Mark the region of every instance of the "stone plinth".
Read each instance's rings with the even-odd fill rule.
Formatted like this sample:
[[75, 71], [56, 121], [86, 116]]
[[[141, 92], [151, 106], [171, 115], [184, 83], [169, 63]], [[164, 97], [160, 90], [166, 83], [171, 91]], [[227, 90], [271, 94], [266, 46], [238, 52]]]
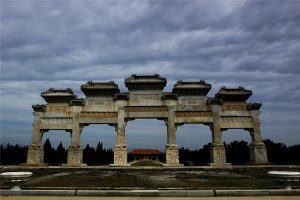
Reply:
[[181, 164], [179, 164], [179, 158], [178, 145], [174, 144], [167, 144], [166, 147], [166, 164], [162, 165], [164, 166], [167, 167], [171, 167], [184, 166]]
[[226, 163], [226, 153], [225, 148], [223, 144], [212, 144], [211, 147], [210, 153], [211, 161], [210, 165], [213, 167], [218, 167], [222, 168], [227, 167], [231, 167], [231, 165], [230, 163]]
[[115, 144], [114, 151], [114, 163], [109, 166], [129, 166], [131, 165], [127, 164], [127, 149], [126, 144], [117, 144], [116, 146]]
[[268, 163], [266, 147], [265, 146], [263, 143], [260, 143], [258, 144], [253, 143], [249, 145], [250, 151], [250, 161], [254, 164], [261, 164]]
[[29, 146], [27, 156], [27, 163], [24, 165], [38, 165], [36, 166], [42, 165], [46, 165], [42, 162], [44, 162], [44, 152], [43, 145], [42, 145], [33, 144]]
[[68, 153], [67, 164], [63, 164], [63, 166], [77, 167], [78, 166], [86, 166], [86, 164], [83, 164], [83, 150], [81, 145], [70, 145], [68, 149]]

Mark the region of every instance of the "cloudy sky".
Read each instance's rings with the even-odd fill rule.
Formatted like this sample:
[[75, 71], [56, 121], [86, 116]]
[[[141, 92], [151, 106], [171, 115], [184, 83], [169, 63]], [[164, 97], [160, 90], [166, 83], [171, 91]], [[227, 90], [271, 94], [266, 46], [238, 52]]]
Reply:
[[[229, 1], [203, 1], [199, 0], [175, 1], [105, 1], [95, 0], [91, 1], [27, 0], [1, 0], [1, 83], [0, 87], [1, 101], [1, 143], [15, 143], [29, 145], [31, 140], [33, 118], [31, 105], [44, 103], [39, 93], [50, 88], [72, 88], [79, 97], [84, 97], [79, 86], [89, 80], [100, 81], [114, 80], [125, 92], [124, 79], [132, 74], [160, 74], [168, 79], [166, 91], [171, 90], [176, 80], [204, 80], [214, 86], [208, 96], [213, 96], [221, 86], [235, 87], [242, 86], [253, 90], [254, 95], [248, 101], [263, 103], [261, 118], [262, 137], [291, 145], [300, 144], [300, 1], [245, 1], [241, 0]], [[128, 148], [158, 148], [163, 149], [166, 142], [166, 128], [163, 122], [155, 120], [136, 120], [128, 123], [126, 128]], [[179, 127], [177, 133], [177, 141], [178, 145], [194, 149], [212, 141], [209, 128], [199, 124]], [[84, 128], [81, 143], [95, 145], [99, 140], [103, 142], [105, 147], [112, 147], [115, 141], [115, 132], [113, 128], [105, 125], [95, 125]], [[250, 142], [250, 137], [245, 130], [224, 131], [224, 141], [243, 140]], [[43, 140], [49, 137], [53, 143], [63, 141], [66, 147], [70, 142], [70, 135], [62, 131], [45, 133]]]

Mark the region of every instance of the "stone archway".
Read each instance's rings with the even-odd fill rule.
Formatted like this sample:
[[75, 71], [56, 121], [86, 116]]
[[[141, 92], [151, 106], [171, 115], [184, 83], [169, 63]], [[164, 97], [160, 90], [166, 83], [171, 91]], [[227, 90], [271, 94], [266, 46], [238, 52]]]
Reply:
[[225, 150], [222, 140], [221, 130], [231, 128], [240, 128], [249, 130], [253, 139], [251, 147], [251, 161], [255, 163], [263, 163], [267, 162], [266, 151], [265, 147], [261, 140], [259, 116], [261, 104], [257, 103], [246, 103], [247, 99], [252, 95], [252, 91], [242, 87], [234, 88], [229, 88], [223, 87], [216, 93], [214, 97], [206, 97], [212, 86], [204, 81], [189, 82], [179, 81], [174, 85], [172, 92], [164, 92], [163, 89], [168, 81], [156, 74], [149, 76], [141, 76], [133, 75], [125, 80], [125, 85], [128, 89], [128, 92], [120, 92], [118, 85], [113, 82], [91, 82], [81, 85], [81, 91], [87, 96], [83, 99], [77, 97], [71, 89], [58, 90], [51, 88], [41, 94], [47, 103], [46, 105], [33, 105], [35, 118], [33, 131], [32, 144], [29, 148], [27, 163], [38, 165], [42, 163], [42, 147], [40, 142], [41, 130], [67, 130], [71, 131], [71, 144], [68, 150], [68, 166], [82, 166], [82, 148], [80, 139], [82, 127], [86, 124], [109, 124], [115, 126], [117, 134], [116, 141], [114, 148], [114, 166], [127, 166], [127, 147], [125, 137], [125, 128], [127, 120], [142, 118], [152, 118], [161, 119], [165, 121], [167, 128], [166, 161], [165, 166], [180, 166], [178, 152], [178, 147], [176, 141], [176, 125], [188, 123], [202, 123], [210, 126], [212, 133], [211, 160], [212, 166], [221, 167], [226, 167]]

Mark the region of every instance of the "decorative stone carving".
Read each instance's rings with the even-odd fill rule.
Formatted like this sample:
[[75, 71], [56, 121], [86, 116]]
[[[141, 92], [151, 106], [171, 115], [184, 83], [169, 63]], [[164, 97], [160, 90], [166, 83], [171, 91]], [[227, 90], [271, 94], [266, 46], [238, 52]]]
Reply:
[[110, 165], [113, 166], [129, 166], [129, 164], [127, 164], [127, 149], [126, 144], [117, 144], [116, 146], [115, 144], [114, 153], [114, 164]]
[[239, 128], [243, 129], [248, 128], [253, 128], [253, 122], [252, 117], [239, 117], [231, 116], [228, 116], [224, 117], [220, 117], [220, 127], [223, 128]]
[[250, 149], [250, 161], [255, 164], [257, 164], [268, 163], [266, 147], [265, 147], [264, 143], [254, 144], [256, 143], [252, 143], [249, 145]]
[[27, 165], [42, 165], [44, 161], [44, 152], [43, 145], [39, 145], [33, 144], [29, 146], [27, 156]]
[[127, 106], [126, 108], [125, 106], [125, 111], [128, 112], [157, 112], [168, 111], [168, 107], [166, 106]]
[[228, 111], [236, 110], [239, 111], [246, 111], [247, 107], [246, 104], [226, 104], [224, 105], [223, 106], [223, 110]]
[[117, 118], [118, 113], [116, 112], [80, 112], [80, 115], [79, 113], [80, 118], [95, 118], [99, 119], [100, 117], [100, 119], [105, 118]]
[[83, 150], [81, 145], [70, 145], [68, 149], [68, 154], [67, 158], [68, 156], [67, 164], [63, 164], [63, 166], [86, 166], [86, 164], [82, 164], [83, 160]]
[[166, 147], [166, 164], [163, 165], [166, 166], [181, 166], [183, 165], [179, 164], [179, 158], [178, 145], [174, 144], [167, 144]]
[[175, 113], [175, 117], [212, 117], [212, 112], [208, 112], [204, 111], [200, 112], [198, 111], [176, 111]]
[[228, 163], [226, 163], [226, 155], [225, 148], [223, 144], [212, 144], [211, 147], [210, 158], [211, 156], [211, 161], [210, 165], [214, 167], [221, 167], [221, 168], [225, 167], [229, 167], [232, 165]]
[[41, 123], [48, 124], [46, 123], [55, 124], [61, 124], [72, 123], [73, 121], [73, 117], [42, 117], [41, 119]]

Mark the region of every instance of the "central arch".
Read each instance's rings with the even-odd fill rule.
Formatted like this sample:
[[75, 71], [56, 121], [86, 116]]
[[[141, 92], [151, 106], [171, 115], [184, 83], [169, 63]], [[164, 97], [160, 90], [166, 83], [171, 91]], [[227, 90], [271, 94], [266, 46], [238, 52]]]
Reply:
[[[167, 128], [164, 121], [163, 120], [151, 119], [153, 118], [149, 119], [138, 119], [132, 120], [127, 122], [126, 129], [126, 141], [128, 152], [130, 152], [136, 149], [143, 150], [158, 150], [164, 154], [167, 142]], [[160, 156], [160, 161], [165, 161], [164, 157]], [[128, 160], [129, 162], [133, 160], [129, 155]]]

